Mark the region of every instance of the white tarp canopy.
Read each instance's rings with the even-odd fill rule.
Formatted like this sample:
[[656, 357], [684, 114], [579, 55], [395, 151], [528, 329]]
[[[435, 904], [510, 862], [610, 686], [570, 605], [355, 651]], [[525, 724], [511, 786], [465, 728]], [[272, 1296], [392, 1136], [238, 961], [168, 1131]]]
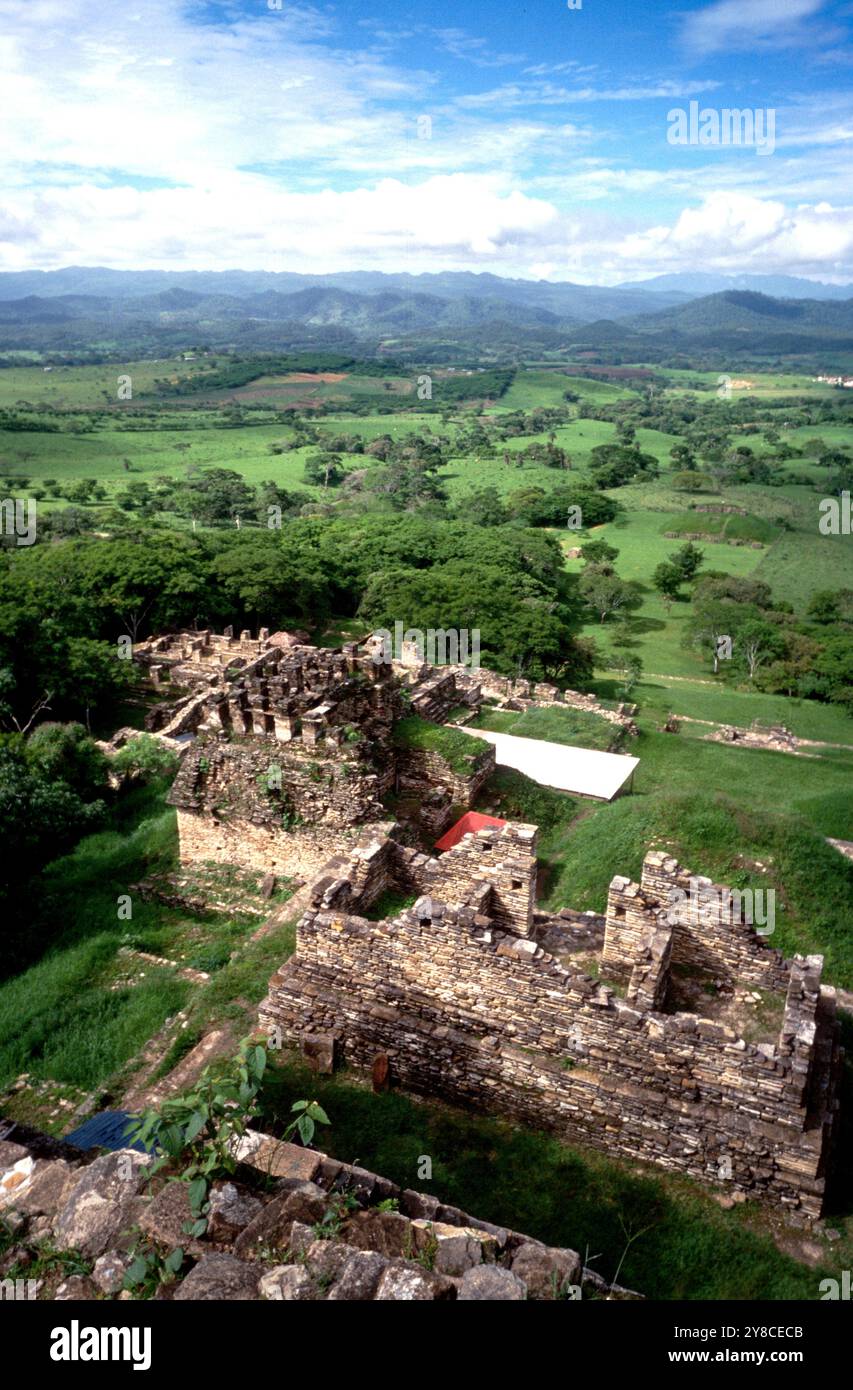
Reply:
[[517, 770], [544, 786], [610, 801], [617, 795], [631, 776], [639, 762], [638, 758], [490, 731], [470, 729], [460, 725], [461, 731], [486, 740], [495, 746], [497, 764]]

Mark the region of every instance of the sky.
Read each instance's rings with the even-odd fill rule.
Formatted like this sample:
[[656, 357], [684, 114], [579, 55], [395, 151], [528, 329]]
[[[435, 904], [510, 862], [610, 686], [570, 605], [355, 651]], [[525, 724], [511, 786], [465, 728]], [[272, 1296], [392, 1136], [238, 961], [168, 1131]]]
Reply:
[[[0, 0], [0, 270], [54, 269], [68, 264], [122, 268], [289, 270], [315, 274], [352, 269], [422, 272], [469, 269], [498, 275], [607, 284], [681, 271], [784, 273], [841, 283], [853, 279], [853, 0]], [[764, 146], [726, 142], [723, 122], [715, 143], [672, 143], [683, 111], [686, 130], [691, 106], [713, 137], [724, 110], [754, 113]]]

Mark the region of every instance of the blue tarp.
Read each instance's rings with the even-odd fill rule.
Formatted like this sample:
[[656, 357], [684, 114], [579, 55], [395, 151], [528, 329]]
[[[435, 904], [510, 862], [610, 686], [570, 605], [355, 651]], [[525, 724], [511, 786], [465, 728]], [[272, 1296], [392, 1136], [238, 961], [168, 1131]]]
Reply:
[[82, 1149], [100, 1147], [115, 1151], [129, 1147], [145, 1153], [144, 1145], [137, 1143], [131, 1144], [125, 1136], [125, 1130], [132, 1117], [126, 1111], [116, 1111], [105, 1111], [89, 1118], [78, 1128], [64, 1136], [67, 1141]]

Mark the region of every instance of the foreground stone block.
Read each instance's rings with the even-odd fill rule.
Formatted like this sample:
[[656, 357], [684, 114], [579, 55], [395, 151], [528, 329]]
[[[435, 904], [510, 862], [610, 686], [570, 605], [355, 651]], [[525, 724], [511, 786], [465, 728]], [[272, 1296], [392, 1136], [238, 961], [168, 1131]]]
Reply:
[[113, 1250], [99, 1257], [94, 1266], [91, 1277], [93, 1283], [100, 1292], [110, 1297], [116, 1296], [123, 1288], [125, 1275], [131, 1263], [131, 1257], [125, 1252]]
[[271, 1301], [307, 1301], [317, 1297], [311, 1278], [305, 1268], [299, 1265], [279, 1265], [263, 1275], [259, 1282], [258, 1290], [261, 1297]]
[[388, 1262], [383, 1256], [373, 1251], [357, 1251], [352, 1253], [344, 1265], [328, 1297], [330, 1301], [368, 1301], [373, 1299]]
[[17, 1209], [32, 1215], [52, 1213], [61, 1208], [69, 1198], [80, 1173], [80, 1169], [64, 1160], [36, 1160], [30, 1180], [21, 1191], [15, 1203]]
[[524, 1281], [530, 1297], [544, 1300], [562, 1297], [567, 1286], [579, 1284], [582, 1272], [582, 1261], [576, 1252], [564, 1248], [544, 1247], [533, 1244], [525, 1244], [520, 1247], [513, 1257], [511, 1265], [512, 1272]]
[[259, 1199], [243, 1191], [231, 1182], [214, 1183], [210, 1191], [210, 1208], [207, 1234], [211, 1239], [219, 1241], [231, 1241], [262, 1211], [263, 1204]]
[[239, 1140], [234, 1149], [235, 1156], [242, 1162], [272, 1177], [297, 1183], [315, 1180], [327, 1156], [318, 1151], [283, 1142], [250, 1130]]
[[375, 1301], [430, 1301], [455, 1299], [457, 1289], [451, 1279], [436, 1273], [402, 1261], [395, 1261], [385, 1267], [374, 1297]]
[[319, 1282], [327, 1285], [339, 1277], [348, 1261], [353, 1257], [352, 1248], [342, 1242], [314, 1239], [304, 1247], [305, 1264], [312, 1277]]
[[492, 1235], [471, 1227], [454, 1226], [439, 1222], [430, 1222], [419, 1219], [411, 1222], [417, 1252], [432, 1256], [433, 1268], [438, 1272], [453, 1276], [462, 1276], [466, 1271], [486, 1261], [495, 1262], [497, 1243]]
[[74, 1249], [92, 1258], [102, 1254], [113, 1245], [116, 1237], [135, 1223], [138, 1212], [135, 1199], [143, 1188], [151, 1158], [134, 1150], [127, 1149], [101, 1156], [83, 1169], [55, 1223], [57, 1244]]
[[512, 1271], [496, 1266], [482, 1266], [468, 1270], [463, 1276], [458, 1294], [459, 1301], [524, 1301], [527, 1297], [527, 1289], [525, 1283]]
[[170, 1248], [182, 1247], [190, 1254], [204, 1254], [205, 1248], [197, 1238], [190, 1237], [184, 1229], [185, 1225], [194, 1219], [189, 1200], [188, 1185], [183, 1182], [174, 1181], [166, 1183], [159, 1193], [148, 1204], [139, 1219], [139, 1226], [143, 1232], [161, 1244]]
[[402, 1257], [411, 1254], [412, 1234], [410, 1222], [399, 1212], [385, 1212], [373, 1209], [355, 1213], [347, 1223], [346, 1238], [348, 1243], [361, 1249], [375, 1250], [389, 1258]]
[[246, 1263], [228, 1254], [212, 1254], [204, 1257], [183, 1281], [174, 1296], [175, 1301], [250, 1301], [258, 1297], [259, 1272], [257, 1267]]
[[54, 1301], [95, 1301], [98, 1296], [98, 1290], [94, 1283], [89, 1278], [79, 1275], [71, 1275], [58, 1286], [54, 1295]]

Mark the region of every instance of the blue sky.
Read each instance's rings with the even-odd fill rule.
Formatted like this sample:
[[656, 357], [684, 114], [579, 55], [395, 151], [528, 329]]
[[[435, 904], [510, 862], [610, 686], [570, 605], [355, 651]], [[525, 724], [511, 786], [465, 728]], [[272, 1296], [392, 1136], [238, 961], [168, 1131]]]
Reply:
[[[488, 270], [498, 274], [607, 283], [681, 270], [784, 272], [837, 281], [852, 279], [853, 4], [803, 0], [713, 0], [709, 4], [586, 0], [571, 10], [565, 0], [413, 3], [403, 0], [325, 4], [175, 0], [0, 0], [0, 59], [5, 105], [0, 144], [0, 262], [4, 269], [52, 268], [67, 264], [184, 268]], [[669, 113], [693, 102], [702, 110], [774, 113], [772, 153], [730, 144], [674, 145], [667, 140]]]

